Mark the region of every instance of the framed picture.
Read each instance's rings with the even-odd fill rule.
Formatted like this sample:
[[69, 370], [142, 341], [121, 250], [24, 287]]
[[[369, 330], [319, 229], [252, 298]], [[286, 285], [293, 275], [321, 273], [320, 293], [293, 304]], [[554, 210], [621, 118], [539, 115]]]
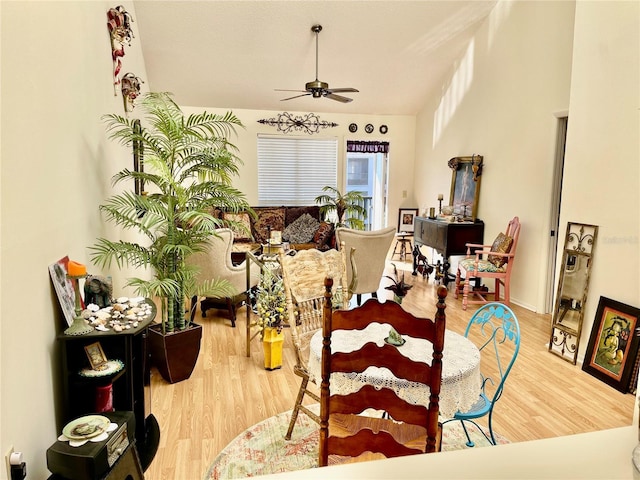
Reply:
[[105, 368], [108, 361], [101, 346], [99, 342], [96, 342], [85, 346], [84, 348], [90, 363], [92, 369], [97, 370], [101, 370]]
[[407, 232], [414, 233], [414, 228], [415, 218], [418, 214], [418, 208], [400, 208], [399, 211], [398, 228], [398, 232]]
[[638, 351], [638, 337], [636, 330], [640, 316], [640, 309], [629, 306], [608, 298], [601, 296], [582, 368], [586, 372], [592, 375], [622, 392], [627, 392], [635, 364]]
[[68, 327], [72, 326], [75, 316], [75, 294], [73, 285], [71, 280], [67, 277], [69, 256], [64, 257], [48, 267], [51, 279]]
[[449, 160], [448, 165], [453, 170], [450, 194], [450, 205], [453, 206], [454, 214], [462, 216], [466, 220], [476, 221], [477, 215], [477, 211], [483, 162], [483, 157], [479, 155], [464, 157], [455, 157]]

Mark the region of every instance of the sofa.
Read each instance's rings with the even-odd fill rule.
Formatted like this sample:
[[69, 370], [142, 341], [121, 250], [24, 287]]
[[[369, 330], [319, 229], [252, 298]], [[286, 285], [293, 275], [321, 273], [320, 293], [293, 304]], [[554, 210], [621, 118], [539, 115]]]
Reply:
[[280, 231], [282, 235], [282, 242], [289, 242], [291, 249], [300, 250], [315, 248], [323, 251], [332, 248], [334, 233], [333, 224], [321, 220], [320, 206], [281, 206], [279, 207], [252, 207], [255, 217], [247, 212], [235, 213], [222, 213], [222, 218], [243, 224], [245, 228], [233, 228], [234, 233], [233, 252], [237, 257], [243, 256], [245, 252], [256, 252], [264, 245], [268, 243], [270, 231]]

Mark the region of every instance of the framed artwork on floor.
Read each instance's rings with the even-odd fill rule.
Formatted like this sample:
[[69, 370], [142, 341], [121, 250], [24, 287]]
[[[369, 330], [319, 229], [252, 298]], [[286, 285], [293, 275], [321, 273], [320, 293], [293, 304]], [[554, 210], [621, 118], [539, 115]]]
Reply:
[[639, 339], [636, 330], [640, 316], [640, 309], [601, 296], [591, 333], [582, 368], [586, 372], [624, 393], [628, 392], [630, 381], [636, 361]]
[[413, 233], [414, 231], [415, 218], [418, 214], [418, 208], [399, 208], [398, 231], [400, 233]]

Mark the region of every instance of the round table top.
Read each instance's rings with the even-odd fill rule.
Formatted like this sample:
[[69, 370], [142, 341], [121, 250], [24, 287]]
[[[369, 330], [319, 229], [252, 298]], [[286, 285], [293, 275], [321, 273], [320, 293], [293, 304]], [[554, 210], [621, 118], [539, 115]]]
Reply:
[[[445, 334], [443, 357], [442, 380], [439, 404], [440, 415], [449, 419], [458, 411], [468, 411], [478, 399], [481, 388], [480, 361], [480, 351], [470, 340], [448, 329]], [[362, 373], [334, 374], [331, 378], [331, 390], [344, 394], [356, 391], [365, 384], [393, 389], [402, 399], [418, 404], [428, 405], [430, 392], [428, 386], [395, 377], [388, 369], [371, 366]], [[366, 329], [355, 331], [336, 331], [332, 336], [332, 351], [348, 352], [359, 348], [369, 341], [374, 341], [381, 347], [390, 330], [389, 324], [371, 323]], [[398, 348], [400, 352], [411, 359], [430, 363], [432, 356], [432, 344], [425, 340], [404, 336], [406, 344]], [[321, 364], [322, 332], [318, 331], [313, 335], [310, 345], [309, 371], [312, 381], [321, 377]]]

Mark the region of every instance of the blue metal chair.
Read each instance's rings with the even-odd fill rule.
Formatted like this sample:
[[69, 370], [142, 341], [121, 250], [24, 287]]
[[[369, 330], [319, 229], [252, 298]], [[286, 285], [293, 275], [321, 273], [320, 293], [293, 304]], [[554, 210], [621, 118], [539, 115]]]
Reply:
[[[482, 355], [482, 390], [478, 399], [468, 412], [457, 412], [453, 418], [443, 421], [443, 425], [452, 421], [460, 421], [468, 439], [467, 446], [472, 448], [475, 444], [471, 439], [467, 430], [466, 422], [474, 424], [492, 445], [497, 444], [492, 427], [492, 417], [495, 404], [500, 398], [503, 392], [504, 385], [518, 354], [520, 342], [520, 330], [518, 320], [510, 308], [501, 303], [493, 302], [485, 305], [478, 309], [469, 321], [464, 335], [479, 346]], [[474, 421], [488, 415], [489, 434]]]

